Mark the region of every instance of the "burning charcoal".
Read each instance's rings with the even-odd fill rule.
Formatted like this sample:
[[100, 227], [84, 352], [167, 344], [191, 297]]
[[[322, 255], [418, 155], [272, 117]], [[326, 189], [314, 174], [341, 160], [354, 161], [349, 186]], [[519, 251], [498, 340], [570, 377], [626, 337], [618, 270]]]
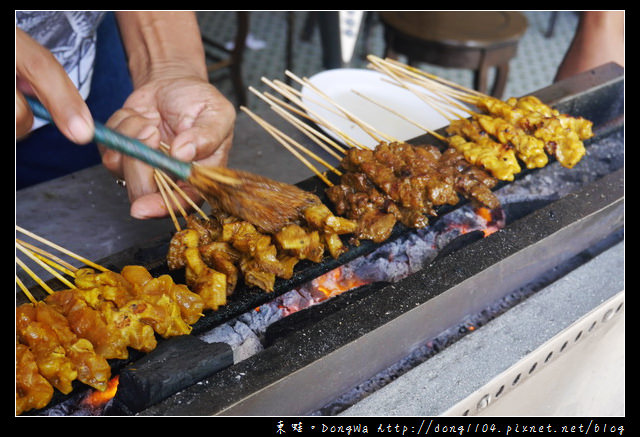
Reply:
[[206, 343], [195, 337], [187, 335], [172, 338], [160, 343], [156, 349], [121, 371], [119, 386], [114, 400], [115, 404], [128, 411], [135, 413], [143, 410], [178, 392], [194, 384], [217, 371], [233, 364], [233, 354], [230, 346], [220, 343]]

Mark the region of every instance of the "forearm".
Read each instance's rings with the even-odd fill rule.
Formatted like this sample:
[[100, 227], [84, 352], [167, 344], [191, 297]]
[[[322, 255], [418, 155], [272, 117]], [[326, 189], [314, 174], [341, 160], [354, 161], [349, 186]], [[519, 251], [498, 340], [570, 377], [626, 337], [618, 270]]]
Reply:
[[193, 75], [206, 80], [207, 76], [204, 51], [195, 12], [183, 11], [125, 11], [116, 13], [122, 37], [134, 86], [134, 88], [155, 78], [164, 78], [173, 75]]

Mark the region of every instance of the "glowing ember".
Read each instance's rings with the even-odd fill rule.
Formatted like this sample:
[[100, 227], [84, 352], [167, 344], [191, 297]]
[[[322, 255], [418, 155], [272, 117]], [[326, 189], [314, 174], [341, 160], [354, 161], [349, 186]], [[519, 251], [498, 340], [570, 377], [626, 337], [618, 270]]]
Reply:
[[339, 267], [313, 280], [312, 283], [315, 289], [323, 293], [324, 297], [322, 300], [326, 299], [369, 283], [355, 275], [345, 275], [343, 267]]
[[95, 408], [103, 406], [115, 396], [117, 389], [119, 380], [119, 376], [116, 376], [109, 381], [107, 389], [104, 391], [100, 391], [96, 390], [87, 395], [88, 396], [83, 399], [82, 404], [89, 407]]
[[478, 215], [484, 219], [487, 223], [491, 222], [493, 218], [491, 212], [488, 208], [483, 207], [479, 207], [476, 211]]

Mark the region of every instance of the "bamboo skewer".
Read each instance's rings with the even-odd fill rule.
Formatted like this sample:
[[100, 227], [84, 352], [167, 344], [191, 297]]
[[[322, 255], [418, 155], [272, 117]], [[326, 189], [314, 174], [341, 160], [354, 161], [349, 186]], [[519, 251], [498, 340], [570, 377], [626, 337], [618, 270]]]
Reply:
[[[161, 170], [157, 169], [157, 171], [159, 174], [171, 187], [174, 190], [203, 218], [208, 220], [209, 218], [205, 212], [187, 195], [171, 177]], [[167, 154], [170, 147], [166, 143], [162, 142], [160, 144], [162, 150]], [[185, 210], [181, 209], [180, 210], [186, 218], [186, 215], [182, 212]]]
[[29, 276], [49, 294], [53, 294], [54, 292], [51, 288], [34, 273], [25, 263], [16, 256], [16, 262]]
[[[286, 141], [289, 140], [295, 143], [292, 139], [281, 132], [249, 110], [249, 109], [243, 106], [240, 108], [266, 130], [282, 145], [302, 162], [324, 182], [329, 186], [333, 186], [333, 183], [327, 179], [325, 175], [321, 173], [318, 169], [305, 158]], [[303, 149], [305, 147], [299, 146]]]
[[[161, 195], [171, 218], [177, 231], [181, 231], [181, 227], [177, 220], [172, 206], [169, 200], [166, 192], [167, 188], [165, 186], [161, 177], [158, 172], [154, 172], [154, 178], [159, 189]], [[176, 205], [180, 204], [176, 201]], [[183, 216], [185, 215], [183, 212]]]
[[377, 105], [395, 115], [412, 124], [418, 128], [421, 129], [442, 141], [446, 141], [446, 138], [440, 134], [424, 126], [404, 115], [399, 113], [395, 110], [369, 97], [364, 95], [356, 90], [352, 90], [355, 94]]
[[74, 277], [77, 270], [77, 268], [56, 256], [38, 247], [17, 238], [16, 237], [16, 241], [24, 247], [30, 250], [35, 256], [39, 257], [42, 261], [47, 263], [53, 267], [61, 271], [70, 276]]
[[[49, 273], [69, 288], [76, 288], [75, 284], [63, 276], [62, 273], [75, 278], [75, 273], [78, 269], [60, 258], [54, 254], [18, 238], [16, 238], [16, 248]], [[109, 270], [58, 245], [18, 226], [15, 229], [30, 237], [80, 261], [87, 265], [104, 272]], [[31, 269], [16, 255], [16, 264], [20, 267], [40, 286], [49, 294], [53, 294], [54, 290], [49, 286]], [[33, 303], [35, 300], [24, 284], [16, 274], [16, 281], [18, 285]]]
[[392, 67], [403, 71], [419, 79], [434, 81], [448, 86], [449, 87], [459, 91], [461, 95], [470, 97], [471, 96], [484, 97], [485, 95], [478, 91], [434, 75], [392, 59], [387, 58], [383, 59], [369, 54], [368, 59], [370, 60], [374, 60], [379, 63], [383, 63]]
[[357, 117], [333, 100], [321, 90], [307, 79], [301, 79], [289, 71], [285, 71], [286, 74], [300, 84], [308, 87], [331, 103], [343, 113], [346, 118], [354, 123], [364, 131], [376, 141], [381, 142], [382, 141], [381, 137], [385, 140], [391, 142], [397, 142], [398, 140], [387, 134], [380, 131]]
[[36, 305], [37, 301], [17, 275], [16, 276], [16, 283], [17, 283], [19, 287], [31, 302], [32, 303]]
[[[342, 157], [324, 143], [323, 140], [328, 142], [331, 140], [319, 132], [313, 129], [289, 113], [278, 107], [273, 107], [273, 110], [279, 114], [301, 131], [324, 150], [339, 161]], [[345, 152], [343, 148], [343, 155]]]
[[[319, 163], [323, 165], [337, 175], [340, 176], [343, 174], [333, 166], [317, 155], [299, 143], [290, 139], [291, 144], [308, 155]], [[297, 119], [279, 108], [276, 107], [272, 109], [278, 113], [279, 113], [286, 119], [291, 122], [294, 126], [302, 128], [301, 126], [297, 126]], [[317, 140], [311, 133], [308, 137], [313, 140]], [[338, 159], [342, 159], [339, 155], [335, 154], [331, 155]], [[317, 141], [317, 144], [322, 145], [323, 142]], [[287, 135], [281, 134], [282, 137]]]
[[34, 255], [28, 250], [17, 243], [17, 248], [26, 255], [51, 274], [58, 279], [64, 284], [70, 288], [75, 288], [75, 285], [62, 276], [59, 272], [50, 267], [50, 265], [44, 262]]
[[[423, 92], [421, 92], [414, 87], [410, 87], [404, 82], [402, 78], [392, 71], [385, 65], [377, 61], [372, 61], [379, 71], [394, 79], [397, 85], [412, 93], [423, 101], [431, 106], [447, 120], [452, 121], [451, 115], [448, 115], [446, 111], [439, 106], [435, 106], [432, 104], [434, 99], [438, 98], [435, 96], [431, 96]], [[452, 113], [459, 118], [459, 114], [454, 113], [451, 108], [447, 108], [448, 111]]]
[[[332, 132], [341, 138], [350, 147], [356, 147], [361, 148], [365, 147], [361, 145], [347, 134], [336, 127], [323, 117], [303, 103], [298, 97], [287, 89], [279, 86], [273, 82], [263, 78], [264, 82], [275, 90], [279, 92], [288, 99], [293, 102], [305, 111], [307, 115], [304, 115], [306, 118]], [[297, 113], [301, 114], [299, 111]]]
[[[342, 157], [333, 150], [334, 148], [343, 154], [347, 151], [329, 137], [314, 129], [304, 122], [290, 113], [284, 110], [283, 106], [291, 110], [286, 103], [267, 93], [261, 94], [255, 89], [250, 87], [250, 90], [269, 105], [276, 112], [304, 133], [327, 152], [339, 161]], [[328, 143], [331, 147], [327, 147]]]
[[17, 230], [32, 238], [57, 250], [89, 266], [101, 271], [106, 272], [110, 270], [93, 262], [64, 248], [60, 246], [21, 227], [16, 224], [16, 230]]

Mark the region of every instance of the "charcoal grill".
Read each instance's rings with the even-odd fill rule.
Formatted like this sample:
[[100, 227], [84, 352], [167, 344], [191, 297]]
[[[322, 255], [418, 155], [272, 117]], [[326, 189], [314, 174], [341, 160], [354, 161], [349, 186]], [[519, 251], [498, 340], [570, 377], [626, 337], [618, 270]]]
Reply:
[[[624, 219], [624, 152], [612, 160], [610, 171], [567, 195], [518, 205], [517, 220], [510, 220], [506, 227], [486, 238], [475, 238], [431, 262], [419, 271], [397, 282], [373, 282], [339, 296], [324, 304], [303, 311], [280, 330], [272, 329], [268, 347], [240, 362], [219, 365], [212, 374], [199, 374], [197, 384], [189, 384], [132, 411], [129, 406], [116, 403], [113, 413], [149, 415], [305, 415], [317, 410], [367, 379], [388, 368], [440, 334], [458, 325], [470, 315], [479, 313], [507, 296], [604, 241], [623, 239]], [[533, 93], [562, 112], [594, 120], [595, 137], [586, 143], [588, 151], [592, 144], [605, 140], [624, 143], [624, 81], [622, 68], [609, 64]], [[277, 282], [274, 293], [239, 289], [227, 306], [202, 318], [194, 327], [193, 335], [201, 334], [333, 269], [376, 250], [380, 245], [366, 242], [336, 260], [330, 259], [320, 264], [302, 263], [291, 280]], [[146, 265], [155, 273], [164, 273], [163, 259], [169, 239], [163, 238], [133, 247], [102, 260], [103, 265], [117, 267], [132, 263]], [[322, 194], [322, 184], [316, 177], [300, 182], [301, 187]], [[397, 239], [413, 231], [398, 226], [391, 239]], [[438, 140], [426, 135], [410, 142], [436, 144]], [[514, 182], [530, 174], [535, 178], [535, 171], [527, 171]], [[116, 368], [125, 369], [130, 362], [119, 363]], [[134, 353], [131, 361], [144, 358]]]

